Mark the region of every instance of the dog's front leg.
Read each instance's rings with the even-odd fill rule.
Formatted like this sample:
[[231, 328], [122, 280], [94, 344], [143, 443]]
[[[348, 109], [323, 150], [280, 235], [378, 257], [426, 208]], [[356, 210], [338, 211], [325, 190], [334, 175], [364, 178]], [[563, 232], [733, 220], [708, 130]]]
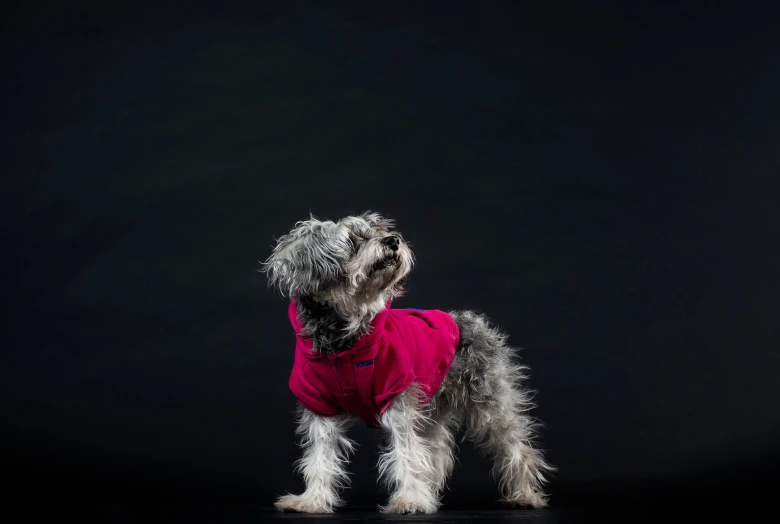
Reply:
[[351, 423], [351, 418], [346, 415], [331, 417], [321, 417], [301, 407], [296, 432], [300, 437], [300, 444], [303, 449], [303, 455], [296, 463], [296, 469], [302, 473], [306, 488], [303, 494], [299, 495], [288, 494], [279, 498], [276, 503], [277, 509], [308, 513], [332, 513], [335, 508], [343, 504], [338, 491], [348, 483], [348, 474], [345, 467], [354, 444], [346, 435], [346, 431]]
[[437, 487], [431, 479], [435, 477], [435, 469], [429, 443], [421, 434], [426, 421], [426, 415], [420, 409], [419, 395], [414, 387], [397, 396], [391, 405], [380, 419], [380, 424], [387, 433], [389, 440], [387, 448], [380, 457], [379, 468], [380, 475], [392, 491], [388, 505], [381, 508], [384, 513], [435, 513], [439, 506]]

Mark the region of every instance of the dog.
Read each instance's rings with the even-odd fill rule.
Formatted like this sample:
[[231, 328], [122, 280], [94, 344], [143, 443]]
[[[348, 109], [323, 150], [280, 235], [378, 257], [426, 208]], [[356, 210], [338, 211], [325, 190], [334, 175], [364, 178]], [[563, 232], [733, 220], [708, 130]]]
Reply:
[[370, 211], [334, 222], [313, 217], [297, 223], [292, 231], [278, 239], [269, 258], [261, 265], [269, 283], [291, 299], [287, 313], [296, 335], [295, 361], [288, 385], [299, 401], [296, 430], [304, 454], [295, 464], [305, 481], [305, 490], [301, 495], [286, 494], [275, 501], [278, 510], [308, 513], [330, 513], [344, 504], [339, 492], [348, 484], [347, 462], [355, 444], [347, 435], [348, 427], [361, 419], [386, 433], [387, 442], [378, 463], [379, 475], [392, 493], [382, 512], [390, 514], [430, 514], [438, 511], [447, 479], [453, 471], [456, 435], [459, 431], [494, 460], [492, 471], [505, 504], [536, 509], [547, 506], [548, 496], [543, 490], [553, 469], [533, 443], [538, 423], [528, 414], [533, 405], [523, 382], [527, 368], [517, 362], [516, 351], [506, 343], [507, 337], [483, 315], [472, 311], [400, 310], [389, 307], [402, 294], [406, 278], [415, 262], [407, 240], [394, 228], [394, 221]]

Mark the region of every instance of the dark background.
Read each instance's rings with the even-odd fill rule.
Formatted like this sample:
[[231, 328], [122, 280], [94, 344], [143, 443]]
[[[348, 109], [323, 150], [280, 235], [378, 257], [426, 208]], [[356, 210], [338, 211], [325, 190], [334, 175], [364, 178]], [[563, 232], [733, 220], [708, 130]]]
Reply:
[[[302, 488], [294, 472], [293, 399], [286, 386], [294, 348], [284, 300], [268, 290], [258, 268], [277, 238], [310, 212], [331, 219], [372, 208], [394, 218], [415, 247], [418, 263], [400, 307], [482, 309], [508, 331], [532, 370], [530, 386], [539, 391], [536, 415], [546, 424], [540, 442], [559, 471], [551, 487], [554, 504], [622, 500], [661, 505], [674, 498], [708, 497], [727, 504], [755, 500], [777, 475], [780, 457], [780, 358], [778, 354], [780, 196], [780, 39], [772, 13], [701, 2], [427, 3], [291, 2], [20, 2], [3, 8], [2, 154], [3, 340], [0, 361], [0, 429], [5, 497], [111, 501], [271, 502], [278, 494]], [[492, 504], [497, 496], [485, 462], [464, 443], [445, 505]], [[375, 483], [376, 432], [358, 428], [353, 488], [345, 494], [351, 505], [381, 502]]]

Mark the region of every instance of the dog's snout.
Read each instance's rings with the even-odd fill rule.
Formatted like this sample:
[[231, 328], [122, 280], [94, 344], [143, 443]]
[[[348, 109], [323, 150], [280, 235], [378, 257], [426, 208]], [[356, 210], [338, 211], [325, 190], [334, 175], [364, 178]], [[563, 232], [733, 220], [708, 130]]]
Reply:
[[391, 250], [395, 251], [398, 249], [400, 241], [399, 237], [396, 235], [391, 235], [382, 239], [382, 244], [388, 246]]

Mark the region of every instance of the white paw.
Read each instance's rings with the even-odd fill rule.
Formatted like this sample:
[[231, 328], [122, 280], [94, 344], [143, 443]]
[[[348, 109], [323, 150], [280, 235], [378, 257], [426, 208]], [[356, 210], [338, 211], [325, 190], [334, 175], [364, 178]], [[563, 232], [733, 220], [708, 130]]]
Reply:
[[390, 500], [387, 506], [382, 507], [381, 511], [386, 514], [429, 514], [436, 513], [439, 506], [438, 502], [419, 499], [413, 497], [397, 496], [393, 496]]
[[288, 494], [278, 498], [275, 505], [278, 510], [285, 511], [290, 511], [302, 513], [333, 513], [332, 507], [312, 497], [304, 495], [296, 495]]
[[504, 499], [505, 503], [512, 506], [527, 507], [535, 509], [541, 509], [547, 506], [546, 496], [537, 492], [532, 492], [521, 495], [512, 498]]

